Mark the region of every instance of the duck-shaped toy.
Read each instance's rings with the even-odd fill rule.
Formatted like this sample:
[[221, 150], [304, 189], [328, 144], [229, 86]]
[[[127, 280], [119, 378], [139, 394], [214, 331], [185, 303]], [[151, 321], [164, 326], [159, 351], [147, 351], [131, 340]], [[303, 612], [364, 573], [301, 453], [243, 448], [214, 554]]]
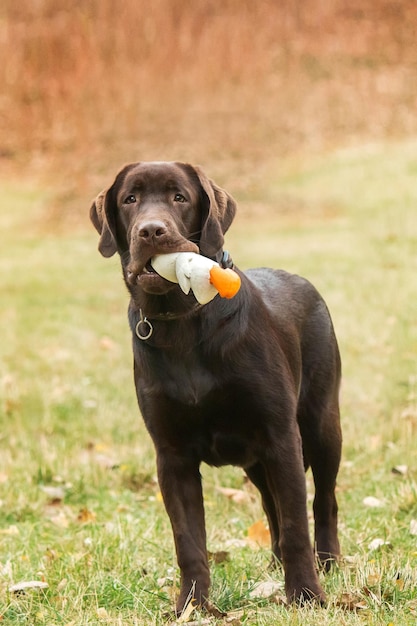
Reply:
[[238, 274], [230, 268], [224, 269], [216, 262], [204, 256], [191, 252], [179, 252], [153, 256], [151, 260], [152, 267], [159, 275], [171, 282], [178, 283], [185, 294], [192, 290], [197, 301], [201, 304], [205, 304], [212, 300], [217, 294], [225, 298], [233, 298], [240, 288], [241, 280]]

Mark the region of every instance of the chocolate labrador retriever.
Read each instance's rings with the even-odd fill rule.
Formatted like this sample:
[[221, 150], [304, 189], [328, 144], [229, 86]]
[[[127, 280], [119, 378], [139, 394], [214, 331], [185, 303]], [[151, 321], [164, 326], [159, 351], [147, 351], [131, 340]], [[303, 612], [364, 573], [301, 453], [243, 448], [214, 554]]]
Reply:
[[119, 252], [126, 287], [130, 293], [129, 320], [133, 338], [134, 376], [139, 406], [156, 450], [159, 485], [172, 526], [182, 585], [175, 610], [180, 614], [192, 597], [200, 605], [208, 606], [210, 578], [207, 551], [200, 464], [241, 466], [260, 492], [271, 533], [273, 560], [283, 562], [287, 601], [326, 600], [316, 570], [314, 553], [309, 534], [304, 471], [311, 466], [315, 484], [314, 514], [316, 552], [326, 569], [339, 555], [335, 487], [341, 452], [339, 409], [340, 358], [332, 323], [324, 301], [309, 281], [283, 271], [264, 268], [241, 272], [241, 289], [234, 298], [226, 300], [218, 296], [202, 307], [191, 294], [185, 295], [176, 283], [169, 282], [155, 272], [149, 262], [154, 255], [180, 251], [198, 252], [228, 267], [233, 263], [223, 248], [224, 236], [234, 217], [237, 205], [231, 196], [206, 177], [200, 168], [177, 162], [140, 162], [125, 166], [117, 175], [113, 184], [96, 198], [90, 210], [91, 219], [100, 236], [99, 251], [107, 258]]

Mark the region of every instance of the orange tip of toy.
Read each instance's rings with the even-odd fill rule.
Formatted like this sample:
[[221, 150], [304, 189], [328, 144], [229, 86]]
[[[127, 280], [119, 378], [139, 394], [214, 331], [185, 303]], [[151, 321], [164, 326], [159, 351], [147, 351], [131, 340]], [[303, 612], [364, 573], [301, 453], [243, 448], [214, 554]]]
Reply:
[[234, 297], [239, 290], [241, 285], [241, 281], [240, 277], [236, 272], [229, 268], [224, 269], [217, 265], [214, 265], [210, 270], [210, 282], [216, 289], [221, 297], [230, 298]]

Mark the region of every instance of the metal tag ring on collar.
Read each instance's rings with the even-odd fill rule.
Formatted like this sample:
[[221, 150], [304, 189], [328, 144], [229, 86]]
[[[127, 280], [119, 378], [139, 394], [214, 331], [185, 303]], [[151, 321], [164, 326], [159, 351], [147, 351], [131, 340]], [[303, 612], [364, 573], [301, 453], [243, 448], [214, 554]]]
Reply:
[[[145, 318], [141, 318], [136, 325], [135, 330], [137, 337], [141, 340], [145, 341], [150, 338], [153, 332], [153, 327], [151, 323], [145, 316]], [[142, 325], [146, 327], [144, 328], [149, 330], [148, 331], [145, 335], [141, 333], [141, 329]]]

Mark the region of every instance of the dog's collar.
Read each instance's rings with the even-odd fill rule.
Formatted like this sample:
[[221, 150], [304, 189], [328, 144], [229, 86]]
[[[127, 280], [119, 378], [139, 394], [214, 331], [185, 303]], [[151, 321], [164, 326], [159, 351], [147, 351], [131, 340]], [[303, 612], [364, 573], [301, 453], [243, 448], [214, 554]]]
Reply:
[[151, 337], [153, 333], [153, 325], [151, 321], [172, 321], [184, 318], [190, 316], [202, 308], [204, 305], [197, 303], [190, 309], [181, 313], [168, 312], [153, 315], [149, 318], [143, 313], [142, 309], [139, 310], [140, 318], [135, 327], [135, 331], [136, 335], [140, 340], [145, 341]]
[[[196, 303], [192, 308], [182, 312], [176, 312], [178, 313], [168, 311], [163, 313], [153, 314], [149, 318], [156, 321], [166, 321], [175, 320], [179, 319], [184, 318], [193, 314], [202, 308], [204, 305]], [[143, 316], [142, 310], [140, 310], [140, 315]]]
[[216, 258], [216, 260], [223, 269], [233, 269], [234, 265], [234, 264], [229, 252], [226, 250], [221, 250], [217, 253]]

